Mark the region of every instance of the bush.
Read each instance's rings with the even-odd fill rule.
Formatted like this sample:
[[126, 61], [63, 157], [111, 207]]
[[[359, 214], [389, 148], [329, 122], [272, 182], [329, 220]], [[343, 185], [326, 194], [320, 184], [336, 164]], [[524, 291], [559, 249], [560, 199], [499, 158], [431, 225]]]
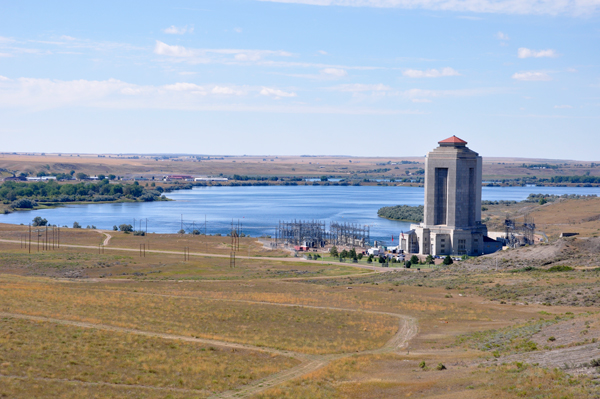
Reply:
[[419, 364], [419, 366], [421, 369], [425, 369], [426, 367], [426, 363], [425, 361], [421, 361]]
[[11, 203], [11, 207], [14, 208], [31, 209], [35, 207], [36, 203], [33, 201], [26, 198], [22, 198], [16, 200]]
[[405, 263], [405, 268], [409, 269], [410, 267], [411, 269], [412, 264], [410, 260]]
[[428, 255], [425, 261], [425, 263], [431, 265], [435, 263], [434, 259], [432, 255]]
[[32, 224], [32, 226], [36, 226], [34, 227], [41, 226], [46, 226], [48, 223], [48, 221], [44, 218], [37, 216], [33, 219]]
[[360, 261], [363, 257], [363, 254], [362, 253], [358, 253], [360, 254], [357, 254], [357, 257]]
[[437, 367], [436, 365], [436, 369], [441, 371], [442, 370], [446, 370], [446, 366], [441, 363], [438, 363]]
[[178, 234], [183, 234], [181, 235], [185, 234], [185, 230], [184, 229], [180, 229], [178, 232]]
[[145, 231], [139, 230], [138, 231], [134, 231], [133, 234], [135, 236], [145, 236]]
[[333, 246], [330, 250], [330, 255], [333, 257], [337, 257], [339, 256], [336, 246]]
[[451, 257], [449, 256], [451, 255], [447, 255], [445, 259], [444, 257], [443, 263], [444, 265], [448, 265], [453, 264], [453, 261]]
[[118, 228], [115, 224], [113, 227], [113, 231], [118, 231]]
[[191, 234], [194, 235], [200, 235], [200, 231], [198, 229], [194, 229]]
[[418, 256], [416, 255], [412, 255], [410, 259], [411, 264], [418, 264], [420, 262]]
[[546, 270], [548, 271], [546, 272], [566, 272], [575, 270], [572, 267], [563, 265], [555, 265]]
[[133, 230], [133, 226], [130, 224], [120, 224], [119, 227], [120, 231], [127, 233], [132, 232]]
[[73, 228], [81, 228], [81, 226], [76, 220], [73, 224]]

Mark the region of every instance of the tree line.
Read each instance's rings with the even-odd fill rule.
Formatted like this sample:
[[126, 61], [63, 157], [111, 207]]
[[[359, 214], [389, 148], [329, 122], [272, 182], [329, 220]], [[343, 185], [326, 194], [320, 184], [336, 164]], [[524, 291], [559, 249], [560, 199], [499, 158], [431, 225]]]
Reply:
[[423, 221], [424, 217], [424, 206], [422, 205], [417, 206], [401, 205], [396, 205], [398, 206], [383, 207], [378, 210], [378, 216], [388, 219], [406, 221], [419, 223]]
[[0, 185], [0, 200], [14, 208], [34, 208], [38, 202], [86, 202], [115, 201], [123, 199], [146, 201], [152, 201], [165, 199], [162, 195], [163, 189], [159, 187], [144, 188], [137, 181], [132, 184], [112, 184], [106, 179], [96, 182], [82, 182], [74, 184], [60, 184], [55, 181], [27, 183], [8, 181]]

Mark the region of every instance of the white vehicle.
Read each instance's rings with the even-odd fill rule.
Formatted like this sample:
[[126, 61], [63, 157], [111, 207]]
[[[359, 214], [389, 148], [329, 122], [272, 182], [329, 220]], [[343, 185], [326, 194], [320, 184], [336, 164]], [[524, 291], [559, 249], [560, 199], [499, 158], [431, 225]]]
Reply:
[[380, 252], [379, 249], [380, 248], [369, 248], [367, 252], [368, 254], [369, 255], [378, 256]]

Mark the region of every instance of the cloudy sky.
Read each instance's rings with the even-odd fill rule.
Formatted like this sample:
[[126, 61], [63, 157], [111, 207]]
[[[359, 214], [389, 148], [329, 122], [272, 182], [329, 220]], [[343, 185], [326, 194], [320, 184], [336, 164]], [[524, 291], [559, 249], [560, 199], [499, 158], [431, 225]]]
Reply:
[[533, 157], [600, 161], [600, 0], [323, 0], [67, 1], [25, 1], [0, 3], [0, 151], [145, 153], [349, 155], [420, 156], [435, 147], [437, 141], [455, 134], [484, 156]]

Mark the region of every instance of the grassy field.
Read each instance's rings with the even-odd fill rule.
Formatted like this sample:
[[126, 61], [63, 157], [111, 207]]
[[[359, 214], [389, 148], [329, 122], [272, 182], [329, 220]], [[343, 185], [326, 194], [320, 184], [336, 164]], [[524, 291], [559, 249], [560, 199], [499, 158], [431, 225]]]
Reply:
[[[185, 390], [197, 397], [206, 397], [215, 392], [225, 391], [296, 365], [297, 361], [287, 357], [243, 350], [234, 352], [228, 349], [116, 332], [112, 332], [40, 322], [7, 318], [1, 318], [0, 323], [0, 375], [24, 378], [35, 376], [44, 388], [43, 396], [50, 397], [54, 395], [61, 396], [65, 385], [61, 380], [79, 382], [72, 387], [77, 392], [73, 397], [84, 397], [90, 387], [87, 383], [98, 383], [113, 384], [112, 388], [104, 385], [104, 390], [120, 392], [123, 397], [127, 392], [117, 388], [123, 386], [139, 387], [138, 394], [154, 393], [158, 395], [180, 394]], [[26, 393], [34, 397], [35, 390], [22, 386], [23, 380], [13, 379], [9, 386], [4, 379], [0, 385], [0, 394], [11, 397]], [[150, 392], [144, 387], [155, 387], [160, 389]]]
[[[140, 175], [161, 177], [168, 174], [184, 174], [218, 176], [222, 174], [227, 175], [294, 176], [319, 177], [323, 175], [346, 177], [355, 175], [378, 178], [398, 178], [408, 176], [424, 166], [423, 155], [386, 158], [371, 158], [332, 156], [304, 157], [298, 156], [238, 156], [214, 157], [210, 160], [194, 161], [188, 158], [161, 160], [157, 161], [151, 156], [139, 156], [137, 160], [130, 157], [109, 155], [100, 158], [96, 155], [74, 154], [21, 155], [11, 154], [0, 154], [0, 167], [6, 175], [9, 171], [28, 172], [32, 174], [42, 171], [47, 172], [68, 173], [73, 170], [91, 175], [103, 174], [128, 175]], [[600, 176], [600, 166], [592, 167], [590, 162], [566, 160], [553, 160], [510, 158], [484, 158], [483, 167], [483, 179], [512, 179], [518, 177], [534, 177], [541, 178], [554, 176], [581, 175], [588, 173], [592, 176]], [[545, 164], [553, 167], [538, 169], [522, 166], [529, 165]]]
[[[168, 235], [140, 237], [119, 233], [64, 229], [61, 249], [28, 252], [17, 240], [26, 227], [2, 225], [0, 238], [18, 242], [0, 242], [0, 395], [19, 398], [40, 397], [128, 397], [380, 398], [415, 397], [445, 398], [592, 397], [600, 395], [594, 359], [600, 359], [600, 274], [597, 254], [600, 238], [561, 240], [551, 244], [518, 249], [421, 271], [391, 268], [382, 273], [358, 268], [352, 263], [304, 261], [281, 251], [269, 251], [252, 239], [242, 239], [241, 246], [251, 258], [237, 260], [235, 268], [229, 267], [228, 237], [213, 237]], [[184, 261], [177, 248], [185, 246], [202, 254], [208, 246], [210, 253]], [[175, 253], [150, 253], [140, 257], [138, 245], [146, 240], [151, 249]], [[108, 238], [112, 235], [102, 254], [97, 245]]]

